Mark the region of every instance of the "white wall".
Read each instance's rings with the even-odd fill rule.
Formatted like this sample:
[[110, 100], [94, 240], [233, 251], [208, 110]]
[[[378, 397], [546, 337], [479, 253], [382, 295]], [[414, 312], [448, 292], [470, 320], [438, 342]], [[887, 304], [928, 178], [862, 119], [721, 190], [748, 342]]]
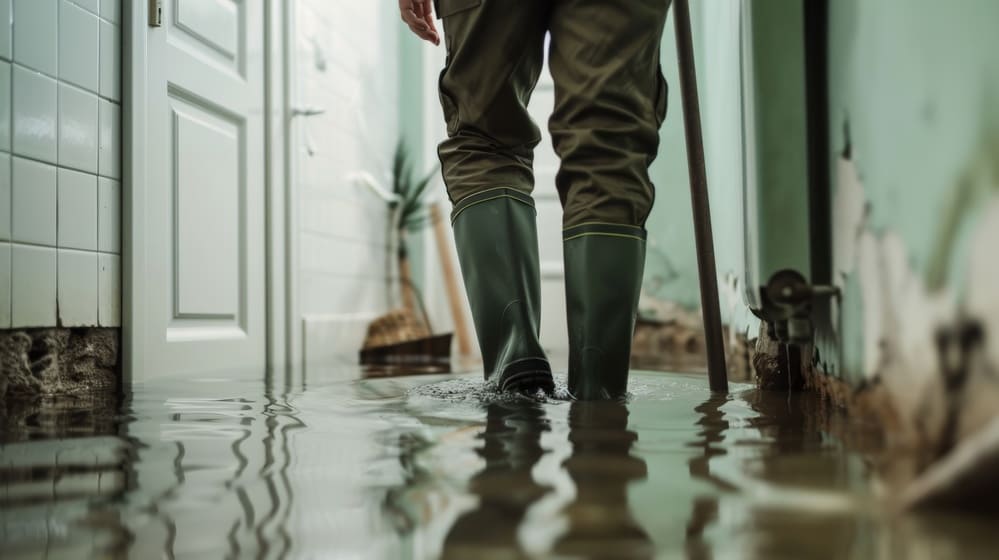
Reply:
[[0, 0], [0, 328], [67, 326], [120, 326], [120, 76], [120, 0]]
[[388, 210], [384, 202], [349, 178], [361, 172], [371, 175], [386, 189], [390, 188], [389, 174], [393, 150], [399, 134], [398, 7], [388, 2], [330, 2], [326, 0], [297, 0], [295, 10], [291, 107], [325, 110], [321, 115], [294, 118], [292, 168], [299, 217], [296, 230], [299, 237], [298, 308], [306, 363], [355, 362], [369, 321], [393, 307], [388, 264]]

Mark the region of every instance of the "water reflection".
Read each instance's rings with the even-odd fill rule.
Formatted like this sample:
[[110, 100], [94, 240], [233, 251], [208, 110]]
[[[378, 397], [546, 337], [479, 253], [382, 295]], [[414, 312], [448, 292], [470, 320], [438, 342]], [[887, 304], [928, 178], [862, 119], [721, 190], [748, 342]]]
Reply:
[[2, 557], [37, 556], [40, 545], [45, 554], [84, 557], [101, 548], [123, 546], [129, 538], [114, 513], [90, 518], [86, 527], [80, 527], [76, 520], [86, 516], [91, 502], [117, 500], [127, 491], [130, 479], [128, 473], [129, 448], [116, 434], [117, 399], [72, 399], [60, 400], [44, 397], [32, 397], [19, 402], [9, 403], [0, 410], [0, 550]]
[[499, 399], [484, 390], [477, 376], [416, 376], [336, 382], [311, 377], [308, 388], [271, 379], [209, 378], [169, 380], [136, 387], [125, 403], [81, 408], [67, 403], [36, 403], [34, 410], [5, 411], [0, 448], [0, 557], [261, 558], [340, 557], [373, 558], [583, 557], [642, 558], [987, 558], [999, 545], [993, 520], [949, 514], [897, 514], [883, 507], [885, 491], [877, 469], [886, 448], [877, 434], [808, 395], [773, 395], [742, 389], [726, 399], [708, 398], [703, 377], [635, 374], [631, 403], [576, 403]]
[[[747, 419], [747, 425], [761, 434], [760, 443], [752, 456], [744, 458], [739, 467], [758, 492], [768, 491], [772, 498], [751, 508], [752, 515], [747, 518], [748, 532], [754, 537], [743, 542], [748, 556], [754, 558], [790, 557], [808, 553], [812, 557], [830, 559], [879, 556], [875, 545], [880, 504], [875, 493], [879, 489], [870, 485], [871, 471], [862, 454], [845, 452], [843, 443], [832, 436], [828, 428], [836, 422], [848, 421], [843, 411], [829, 408], [829, 403], [802, 393], [753, 392], [743, 397], [755, 414]], [[853, 430], [873, 438], [877, 437], [876, 430]]]
[[629, 410], [623, 402], [575, 402], [570, 406], [568, 438], [572, 446], [572, 455], [562, 464], [577, 488], [575, 499], [563, 512], [569, 524], [567, 530], [555, 544], [553, 551], [557, 555], [569, 557], [619, 558], [652, 558], [655, 551], [650, 537], [635, 517], [629, 504], [628, 487], [632, 482], [647, 479], [647, 466], [645, 461], [630, 454], [638, 438], [637, 433], [628, 429]]
[[442, 558], [461, 559], [493, 555], [500, 551], [505, 551], [517, 557], [527, 554], [517, 534], [529, 508], [547, 493], [551, 491], [551, 487], [537, 483], [531, 472], [545, 453], [541, 445], [541, 434], [550, 430], [550, 424], [541, 405], [528, 399], [508, 402], [497, 402], [486, 405], [486, 424], [481, 436], [483, 446], [476, 452], [485, 462], [485, 467], [468, 481], [468, 491], [478, 499], [478, 505], [458, 518], [445, 537]]
[[[736, 490], [731, 484], [711, 472], [711, 463], [712, 459], [726, 455], [727, 451], [723, 444], [726, 432], [730, 426], [722, 408], [729, 401], [727, 397], [713, 395], [695, 408], [697, 432], [696, 437], [688, 446], [697, 449], [701, 452], [688, 460], [689, 473], [694, 478], [709, 482], [717, 489], [728, 492]], [[712, 558], [710, 541], [706, 538], [706, 531], [710, 526], [718, 521], [719, 509], [719, 497], [713, 494], [694, 497], [692, 507], [686, 529], [686, 551], [689, 558], [703, 559]]]
[[[485, 426], [478, 438], [482, 444], [474, 451], [485, 465], [468, 480], [466, 490], [475, 500], [476, 505], [456, 518], [444, 537], [442, 558], [505, 557], [528, 557], [541, 553], [565, 557], [652, 558], [655, 551], [652, 541], [631, 510], [627, 489], [633, 482], [648, 478], [646, 462], [630, 453], [639, 436], [628, 428], [629, 409], [622, 402], [556, 404], [520, 399], [489, 403], [485, 407]], [[560, 489], [540, 480], [543, 460], [559, 450], [546, 449], [541, 439], [554, 428], [547, 412], [567, 408], [569, 416], [555, 427], [556, 446], [563, 441], [568, 443], [567, 457], [558, 462], [558, 475], [566, 480]], [[545, 514], [545, 502], [550, 497], [563, 504], [551, 514]], [[547, 529], [534, 526], [540, 523], [550, 525]]]
[[[135, 468], [138, 488], [129, 501], [135, 512], [149, 515], [152, 522], [133, 526], [134, 541], [128, 552], [131, 557], [174, 556], [285, 557], [293, 545], [286, 523], [295, 500], [288, 472], [293, 460], [290, 440], [295, 431], [304, 427], [287, 395], [276, 393], [269, 378], [260, 396], [205, 397], [200, 395], [220, 392], [225, 383], [203, 381], [204, 386], [174, 389], [182, 396], [170, 397], [154, 408], [146, 402], [133, 403], [134, 408], [162, 414], [136, 415], [127, 427], [139, 451]], [[151, 440], [158, 445], [143, 445]]]

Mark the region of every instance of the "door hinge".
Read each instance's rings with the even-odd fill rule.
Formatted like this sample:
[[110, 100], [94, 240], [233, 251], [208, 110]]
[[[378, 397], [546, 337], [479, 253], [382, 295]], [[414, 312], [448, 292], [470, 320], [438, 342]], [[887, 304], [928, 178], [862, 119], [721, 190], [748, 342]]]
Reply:
[[160, 27], [163, 23], [163, 0], [149, 0], [149, 23], [150, 27]]

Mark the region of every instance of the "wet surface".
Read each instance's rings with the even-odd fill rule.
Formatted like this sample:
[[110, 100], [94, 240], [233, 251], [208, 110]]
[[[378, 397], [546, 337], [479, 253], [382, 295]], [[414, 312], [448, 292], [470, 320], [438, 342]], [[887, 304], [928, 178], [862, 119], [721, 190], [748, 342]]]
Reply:
[[995, 519], [947, 513], [898, 514], [891, 509], [891, 464], [879, 436], [808, 395], [762, 394], [738, 384], [729, 398], [709, 399], [703, 375], [634, 374], [630, 403], [575, 403], [500, 396], [485, 391], [475, 375], [430, 375], [310, 384], [216, 378], [179, 379], [138, 385], [119, 411], [42, 402], [20, 416], [8, 414], [0, 436], [0, 555], [4, 558], [130, 557], [135, 558], [533, 558], [992, 558], [999, 546]]

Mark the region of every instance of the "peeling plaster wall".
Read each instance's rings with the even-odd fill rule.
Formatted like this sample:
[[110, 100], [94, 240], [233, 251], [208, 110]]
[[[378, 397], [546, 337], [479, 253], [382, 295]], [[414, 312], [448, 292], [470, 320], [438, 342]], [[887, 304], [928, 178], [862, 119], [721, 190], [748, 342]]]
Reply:
[[[829, 3], [830, 107], [832, 207], [835, 281], [844, 294], [834, 316], [834, 331], [819, 348], [819, 368], [855, 391], [880, 394], [877, 405], [891, 409], [900, 438], [924, 441], [941, 452], [993, 420], [999, 405], [999, 245], [999, 103], [999, 37], [995, 33], [999, 4], [991, 0], [959, 0], [945, 6], [925, 0], [836, 0]], [[744, 251], [747, 234], [742, 191], [744, 158], [770, 157], [766, 151], [746, 145], [739, 129], [744, 115], [740, 90], [740, 13], [749, 2], [722, 0], [691, 5], [724, 320], [738, 333], [755, 326], [744, 297], [747, 272]], [[652, 171], [658, 187], [657, 206], [650, 223], [650, 236], [676, 272], [670, 281], [656, 286], [656, 255], [650, 252], [650, 278], [657, 298], [697, 308], [698, 300], [679, 94], [671, 22], [663, 46], [664, 69], [672, 87], [670, 113], [663, 131], [662, 151]], [[782, 8], [769, 5], [752, 20], [752, 32], [759, 33], [778, 25]], [[780, 238], [761, 236], [757, 263], [785, 250], [773, 246]], [[783, 219], [764, 191], [759, 198], [761, 221]], [[763, 111], [782, 110], [772, 95], [747, 102]], [[786, 69], [787, 74], [752, 77], [757, 80], [803, 80], [799, 72]], [[788, 225], [788, 235], [808, 235], [806, 221]], [[764, 144], [782, 141], [773, 134], [756, 139]], [[748, 42], [758, 49], [774, 36]]]
[[995, 33], [999, 4], [989, 0], [964, 0], [948, 4], [947, 9], [926, 0], [830, 1], [830, 117], [833, 146], [842, 151], [833, 173], [834, 271], [843, 295], [838, 331], [840, 348], [820, 348], [826, 370], [857, 387], [882, 387], [903, 431], [942, 449], [993, 421], [999, 400], [999, 272], [996, 262], [996, 244], [999, 240], [999, 117], [993, 103], [999, 90], [999, 40]]

